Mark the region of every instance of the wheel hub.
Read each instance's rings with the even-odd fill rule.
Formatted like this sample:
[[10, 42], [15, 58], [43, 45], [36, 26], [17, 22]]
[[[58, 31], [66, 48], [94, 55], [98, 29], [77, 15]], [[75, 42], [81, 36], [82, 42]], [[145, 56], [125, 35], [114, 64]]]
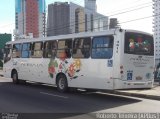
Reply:
[[64, 89], [65, 85], [65, 80], [62, 78], [60, 78], [59, 83], [59, 87], [60, 89]]

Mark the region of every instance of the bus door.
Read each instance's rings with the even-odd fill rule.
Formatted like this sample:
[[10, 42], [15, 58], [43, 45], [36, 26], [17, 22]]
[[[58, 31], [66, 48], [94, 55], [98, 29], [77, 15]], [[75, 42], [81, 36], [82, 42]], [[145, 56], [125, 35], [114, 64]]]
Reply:
[[31, 43], [23, 43], [22, 45], [21, 56], [20, 66], [20, 70], [22, 77], [22, 79], [30, 80], [29, 79], [31, 75], [30, 67], [31, 67], [29, 60], [30, 62], [31, 50], [30, 52], [31, 47]]

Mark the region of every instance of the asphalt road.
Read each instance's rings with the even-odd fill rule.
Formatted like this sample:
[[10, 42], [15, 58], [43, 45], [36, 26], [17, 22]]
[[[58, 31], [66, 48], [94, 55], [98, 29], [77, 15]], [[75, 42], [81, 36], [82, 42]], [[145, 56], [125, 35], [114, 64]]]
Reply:
[[82, 119], [85, 118], [96, 118], [96, 116], [92, 113], [101, 112], [107, 112], [111, 113], [114, 112], [118, 113], [143, 112], [147, 112], [151, 113], [160, 112], [160, 101], [137, 98], [130, 97], [120, 96], [104, 93], [89, 93], [81, 91], [74, 93], [75, 92], [69, 93], [59, 93], [56, 88], [48, 86], [44, 86], [36, 84], [29, 84], [31, 83], [16, 85], [12, 83], [8, 80], [3, 79], [5, 78], [0, 78], [0, 112], [3, 113], [23, 113], [28, 119], [27, 115], [34, 116], [38, 114], [39, 116], [40, 117], [36, 119], [42, 118], [43, 119], [45, 114], [45, 117], [49, 115], [51, 117], [55, 116], [58, 118], [71, 118], [78, 117]]

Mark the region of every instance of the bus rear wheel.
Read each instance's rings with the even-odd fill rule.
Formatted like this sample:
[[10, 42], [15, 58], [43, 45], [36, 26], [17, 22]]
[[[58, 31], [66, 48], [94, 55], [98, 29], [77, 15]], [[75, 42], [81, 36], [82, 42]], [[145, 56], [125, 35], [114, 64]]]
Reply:
[[18, 78], [18, 74], [17, 71], [13, 71], [12, 76], [12, 80], [14, 84], [18, 84], [19, 82]]
[[58, 91], [62, 92], [63, 93], [67, 91], [68, 87], [67, 79], [65, 75], [61, 74], [57, 77], [57, 83], [56, 83]]

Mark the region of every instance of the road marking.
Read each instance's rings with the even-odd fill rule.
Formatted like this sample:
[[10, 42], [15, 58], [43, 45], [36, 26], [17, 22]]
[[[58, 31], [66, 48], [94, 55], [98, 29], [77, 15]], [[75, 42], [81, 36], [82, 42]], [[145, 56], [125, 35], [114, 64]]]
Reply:
[[63, 98], [67, 99], [68, 97], [63, 96], [59, 95], [49, 94], [51, 93], [39, 92], [42, 94], [52, 96], [56, 97]]

